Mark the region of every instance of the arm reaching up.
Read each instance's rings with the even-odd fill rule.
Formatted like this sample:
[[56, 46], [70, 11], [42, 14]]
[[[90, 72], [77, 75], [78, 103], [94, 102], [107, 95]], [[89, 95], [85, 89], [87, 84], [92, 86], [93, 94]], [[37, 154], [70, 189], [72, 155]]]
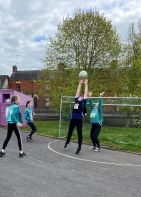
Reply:
[[79, 97], [80, 95], [81, 87], [83, 83], [83, 82], [82, 78], [79, 82], [76, 93], [75, 97]]
[[103, 96], [105, 92], [101, 92], [103, 93], [100, 93], [100, 97], [102, 97]]
[[99, 110], [102, 114], [102, 107], [103, 103], [102, 96], [103, 96], [105, 92], [101, 92], [103, 93], [100, 93], [100, 97], [98, 103], [99, 103], [98, 107], [99, 105]]
[[[93, 110], [94, 108], [94, 102], [92, 98], [89, 98], [89, 102], [90, 110]], [[88, 94], [89, 97], [93, 96], [92, 95], [92, 91], [89, 91]]]
[[87, 99], [88, 95], [88, 79], [85, 79], [84, 82], [85, 86], [84, 95], [84, 99]]

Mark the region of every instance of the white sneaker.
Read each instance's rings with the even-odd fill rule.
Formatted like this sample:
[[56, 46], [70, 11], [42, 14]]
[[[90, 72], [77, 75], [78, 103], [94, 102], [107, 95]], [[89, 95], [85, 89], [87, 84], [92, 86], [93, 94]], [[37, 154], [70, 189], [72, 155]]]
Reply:
[[98, 152], [101, 152], [101, 148], [100, 149], [99, 147]]
[[96, 147], [94, 150], [96, 152], [101, 152], [101, 148]]
[[96, 152], [100, 151], [99, 150], [99, 148], [95, 147], [94, 150]]

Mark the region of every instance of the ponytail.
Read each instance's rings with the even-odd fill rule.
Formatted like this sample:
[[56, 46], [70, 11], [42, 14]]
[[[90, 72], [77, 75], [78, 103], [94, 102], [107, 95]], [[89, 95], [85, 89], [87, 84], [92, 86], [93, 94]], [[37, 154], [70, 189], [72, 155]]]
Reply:
[[27, 101], [26, 103], [26, 107], [27, 109], [28, 105], [31, 101]]

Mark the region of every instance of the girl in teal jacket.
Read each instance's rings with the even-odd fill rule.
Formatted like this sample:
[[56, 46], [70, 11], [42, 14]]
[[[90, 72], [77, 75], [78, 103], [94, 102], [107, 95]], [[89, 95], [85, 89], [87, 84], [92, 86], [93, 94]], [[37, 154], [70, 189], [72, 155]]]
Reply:
[[[93, 147], [95, 151], [101, 151], [101, 148], [100, 143], [98, 137], [101, 129], [103, 118], [103, 114], [102, 105], [103, 103], [102, 98], [101, 98], [104, 93], [105, 92], [101, 93], [100, 94], [100, 98], [98, 99], [98, 103], [94, 103], [93, 99], [90, 98], [89, 101], [90, 111], [91, 109], [90, 116], [91, 129], [90, 136], [91, 140], [93, 144]], [[92, 92], [89, 92], [89, 97], [93, 96], [92, 95]]]
[[19, 151], [19, 156], [20, 158], [26, 155], [23, 151], [22, 146], [22, 141], [20, 132], [19, 127], [22, 127], [22, 116], [20, 111], [19, 102], [19, 97], [17, 96], [13, 96], [11, 100], [11, 105], [7, 108], [6, 115], [6, 119], [8, 124], [7, 129], [7, 136], [3, 144], [3, 145], [2, 149], [0, 153], [0, 157], [3, 157], [5, 154], [5, 150], [7, 145], [11, 138], [13, 132], [13, 130], [16, 136], [18, 141]]
[[26, 108], [24, 112], [24, 117], [27, 123], [31, 129], [31, 131], [27, 137], [28, 142], [29, 141], [32, 141], [32, 136], [36, 131], [37, 130], [35, 125], [33, 121], [33, 117], [32, 106], [32, 101], [27, 101], [26, 106]]

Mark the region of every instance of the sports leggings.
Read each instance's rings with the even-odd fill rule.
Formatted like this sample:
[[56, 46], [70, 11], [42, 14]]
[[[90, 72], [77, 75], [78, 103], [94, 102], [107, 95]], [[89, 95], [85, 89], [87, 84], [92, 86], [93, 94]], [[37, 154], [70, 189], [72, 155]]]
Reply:
[[97, 123], [93, 124], [92, 123], [91, 130], [90, 137], [93, 144], [93, 146], [98, 146], [96, 147], [100, 148], [100, 143], [98, 137], [101, 129], [101, 125]]
[[31, 133], [30, 131], [29, 137], [32, 138], [32, 136], [36, 131], [37, 130], [36, 127], [33, 122], [29, 122], [31, 123], [26, 123], [30, 126], [31, 130]]
[[68, 132], [67, 139], [66, 143], [69, 143], [73, 132], [76, 125], [77, 130], [78, 140], [78, 147], [81, 151], [82, 139], [82, 119], [71, 119]]
[[2, 150], [3, 149], [5, 149], [8, 143], [9, 142], [13, 132], [13, 130], [17, 138], [18, 142], [19, 150], [22, 151], [22, 141], [21, 137], [20, 132], [18, 129], [16, 124], [15, 123], [13, 124], [9, 124], [8, 122], [7, 136], [3, 144]]

